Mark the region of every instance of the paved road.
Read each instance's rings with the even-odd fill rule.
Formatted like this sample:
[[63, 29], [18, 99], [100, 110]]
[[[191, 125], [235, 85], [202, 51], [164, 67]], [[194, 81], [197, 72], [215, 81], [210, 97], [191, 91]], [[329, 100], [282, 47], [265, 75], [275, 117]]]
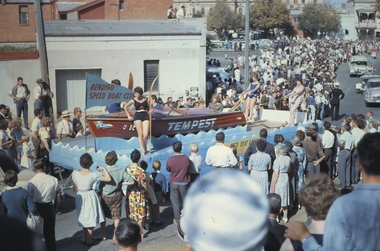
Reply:
[[[117, 250], [117, 246], [109, 239], [105, 241], [97, 242], [93, 247], [87, 247], [80, 243], [80, 238], [82, 234], [82, 230], [78, 225], [76, 218], [74, 200], [74, 193], [68, 189], [66, 196], [60, 205], [60, 211], [57, 216], [56, 233], [58, 251], [80, 251], [89, 250], [93, 251], [98, 250], [106, 251]], [[148, 233], [148, 237], [143, 240], [139, 247], [140, 251], [164, 251], [179, 250], [184, 247], [184, 243], [178, 238], [175, 225], [172, 222], [172, 210], [169, 202], [166, 202], [161, 209], [162, 220], [165, 224], [159, 228], [152, 227]], [[360, 113], [364, 114], [369, 110], [373, 111], [375, 118], [380, 118], [380, 108], [376, 107], [366, 108], [361, 94], [356, 94], [355, 89], [356, 78], [350, 78], [347, 71], [347, 64], [342, 64], [338, 70], [338, 80], [341, 84], [341, 88], [347, 96], [342, 100], [340, 109], [341, 119], [332, 123], [333, 125], [340, 126], [342, 120], [344, 115], [354, 113]], [[224, 59], [225, 51], [212, 52], [208, 57], [219, 59], [224, 67], [228, 62]], [[302, 221], [306, 219], [305, 211], [302, 209], [290, 220], [300, 220]], [[113, 232], [112, 221], [107, 220], [107, 237], [111, 238]], [[227, 53], [228, 57], [235, 57], [239, 52], [228, 51]], [[376, 59], [374, 67], [380, 69], [380, 64]], [[94, 234], [100, 233], [98, 227]], [[369, 56], [370, 63], [373, 60]], [[126, 214], [123, 210], [123, 216]]]

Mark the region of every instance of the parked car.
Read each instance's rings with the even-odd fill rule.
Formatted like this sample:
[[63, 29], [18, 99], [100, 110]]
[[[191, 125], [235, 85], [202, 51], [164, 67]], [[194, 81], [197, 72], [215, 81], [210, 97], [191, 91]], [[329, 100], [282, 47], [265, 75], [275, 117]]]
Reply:
[[380, 102], [380, 78], [372, 78], [368, 80], [367, 83], [364, 88], [364, 99], [366, 106], [370, 106], [372, 104], [379, 104]]
[[376, 78], [380, 78], [380, 75], [372, 74], [365, 74], [367, 75], [362, 75], [360, 78], [360, 82], [356, 83], [356, 93], [362, 93], [364, 92], [364, 88], [367, 83], [369, 79]]
[[359, 76], [363, 75], [367, 73], [367, 61], [366, 57], [362, 56], [355, 56], [351, 57], [348, 65], [349, 69], [349, 73], [350, 77], [355, 76], [353, 75]]

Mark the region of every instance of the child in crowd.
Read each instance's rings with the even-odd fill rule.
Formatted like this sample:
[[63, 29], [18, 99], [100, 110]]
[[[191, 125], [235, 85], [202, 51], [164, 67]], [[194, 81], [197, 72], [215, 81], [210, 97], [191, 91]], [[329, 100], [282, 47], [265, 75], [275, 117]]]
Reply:
[[30, 137], [27, 133], [25, 134], [24, 132], [24, 134], [21, 138], [22, 145], [23, 155], [21, 159], [21, 167], [27, 168], [31, 170], [34, 170], [34, 161], [36, 157], [33, 154], [30, 145], [29, 146]]
[[[142, 160], [141, 162], [140, 160], [139, 166], [145, 171], [146, 185], [146, 189], [148, 194], [149, 208], [154, 208], [157, 203], [157, 197], [156, 199], [154, 188], [153, 190], [154, 184], [153, 177], [151, 173], [147, 172], [146, 171], [148, 167], [148, 165], [146, 161]], [[149, 230], [150, 223], [149, 221], [145, 221], [145, 226], [143, 227], [147, 230]]]
[[190, 178], [190, 184], [194, 182], [199, 176], [199, 174], [201, 170], [202, 160], [202, 156], [197, 154], [198, 150], [198, 146], [196, 143], [192, 143], [189, 147], [191, 154], [189, 157], [189, 158], [191, 161], [189, 170]]
[[165, 176], [164, 175], [160, 173], [161, 165], [161, 161], [157, 160], [153, 162], [153, 167], [154, 171], [152, 174], [154, 184], [154, 188], [155, 194], [157, 200], [157, 204], [154, 205], [153, 209], [153, 213], [151, 219], [152, 223], [150, 224], [159, 226], [163, 224], [160, 220], [160, 210], [159, 208], [162, 202], [165, 202], [165, 194], [167, 189], [167, 185]]
[[237, 160], [237, 164], [232, 168], [242, 170], [242, 159], [241, 157], [237, 155], [237, 149], [236, 145], [232, 144], [230, 147], [232, 150]]

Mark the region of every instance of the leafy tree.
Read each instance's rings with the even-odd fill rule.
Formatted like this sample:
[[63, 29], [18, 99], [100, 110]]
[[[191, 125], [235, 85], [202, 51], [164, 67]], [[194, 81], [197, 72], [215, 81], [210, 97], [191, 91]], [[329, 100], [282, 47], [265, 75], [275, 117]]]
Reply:
[[257, 0], [250, 6], [250, 28], [255, 30], [258, 29], [263, 30], [266, 36], [268, 36], [270, 29], [278, 28], [283, 29], [290, 25], [290, 21], [289, 16], [290, 12], [287, 8], [287, 4], [279, 0]]
[[376, 2], [374, 6], [374, 8], [375, 12], [380, 12], [380, 0], [376, 0]]
[[214, 40], [214, 36], [213, 36], [209, 34], [207, 34], [206, 37], [206, 54], [209, 54], [212, 50], [214, 47], [214, 46], [211, 41], [212, 40]]
[[312, 3], [310, 4], [306, 4], [301, 12], [303, 13], [298, 16], [299, 22], [298, 29], [304, 31], [304, 34], [312, 37], [319, 32], [317, 31], [323, 32], [322, 31], [327, 33], [334, 32], [338, 32], [341, 26], [340, 16], [335, 13], [334, 10], [325, 6], [317, 5]]
[[208, 30], [212, 30], [216, 32], [220, 40], [223, 36], [228, 37], [228, 31], [233, 29], [237, 30], [237, 29], [241, 28], [241, 21], [242, 15], [237, 14], [232, 11], [229, 6], [226, 2], [226, 0], [217, 0], [215, 5], [213, 9], [209, 14], [207, 18], [207, 26]]

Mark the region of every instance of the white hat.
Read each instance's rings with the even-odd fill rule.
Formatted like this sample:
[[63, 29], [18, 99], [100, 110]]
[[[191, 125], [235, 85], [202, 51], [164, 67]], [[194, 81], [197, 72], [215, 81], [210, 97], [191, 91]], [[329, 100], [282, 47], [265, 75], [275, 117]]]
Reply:
[[62, 118], [70, 116], [69, 111], [68, 110], [64, 110], [63, 112], [62, 110], [61, 116]]
[[340, 85], [340, 83], [339, 82], [335, 82], [334, 85], [335, 87], [339, 87]]
[[261, 187], [247, 175], [240, 171], [229, 169], [218, 169], [211, 171], [192, 184], [186, 195], [184, 202], [183, 214], [180, 222], [180, 226], [184, 234], [184, 240], [190, 244], [193, 250], [259, 250], [265, 243], [269, 227], [268, 217], [269, 209], [268, 201]]

